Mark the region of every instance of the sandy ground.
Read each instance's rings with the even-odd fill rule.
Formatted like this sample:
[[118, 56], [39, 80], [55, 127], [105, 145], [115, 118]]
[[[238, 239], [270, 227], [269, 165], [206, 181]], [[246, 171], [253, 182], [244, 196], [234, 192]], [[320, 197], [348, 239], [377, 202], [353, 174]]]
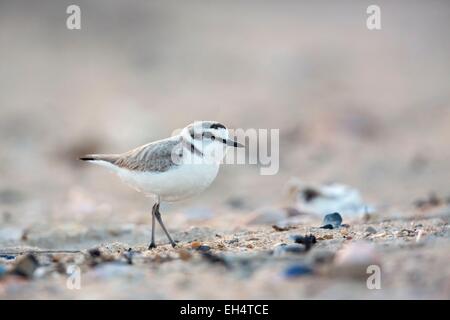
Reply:
[[[0, 251], [0, 262], [10, 271], [0, 281], [0, 295], [4, 298], [38, 298], [91, 299], [102, 298], [125, 299], [256, 299], [339, 299], [423, 299], [434, 298], [441, 299], [450, 297], [450, 256], [444, 253], [450, 249], [450, 207], [441, 205], [413, 210], [414, 214], [391, 219], [375, 213], [333, 230], [319, 228], [320, 222], [314, 224], [315, 219], [301, 214], [284, 220], [283, 226], [255, 224], [263, 215], [268, 223], [267, 214], [257, 213], [247, 222], [235, 213], [229, 213], [203, 220], [200, 226], [182, 229], [172, 234], [178, 243], [175, 249], [168, 244], [165, 236], [160, 234], [157, 238], [158, 247], [150, 251], [147, 247], [150, 234], [147, 225], [112, 225], [107, 228], [84, 227], [80, 225], [22, 234], [22, 240], [16, 243], [12, 242]], [[367, 280], [372, 273], [366, 269], [371, 265], [379, 266], [381, 273], [379, 289], [368, 289]], [[295, 244], [295, 235], [314, 236], [316, 241], [308, 248], [301, 244]], [[217, 227], [227, 225], [228, 229]]]
[[[318, 3], [295, 1], [282, 5], [269, 1], [254, 6], [243, 2], [211, 2], [206, 7], [202, 2], [134, 1], [132, 6], [121, 1], [78, 1], [82, 11], [82, 31], [68, 31], [65, 25], [67, 1], [0, 1], [0, 298], [339, 298], [450, 298], [449, 240], [450, 150], [447, 145], [450, 134], [450, 41], [444, 32], [450, 28], [450, 4], [446, 1], [378, 1], [382, 9], [382, 31], [368, 31], [365, 25], [367, 3], [322, 1]], [[159, 248], [149, 252], [151, 201], [127, 187], [106, 171], [75, 160], [84, 153], [117, 153], [170, 135], [174, 130], [201, 119], [215, 119], [233, 128], [280, 129], [280, 171], [270, 176], [260, 175], [260, 165], [225, 165], [210, 188], [195, 198], [161, 207], [164, 220], [180, 247], [172, 249], [158, 229]], [[291, 188], [292, 180], [320, 186], [333, 181], [354, 187], [376, 210], [368, 215], [343, 215], [346, 226], [331, 230], [321, 229], [323, 214], [304, 212]], [[367, 265], [381, 266], [381, 290], [367, 289]], [[295, 243], [290, 235], [312, 235], [318, 240], [309, 250], [300, 246], [282, 247]], [[80, 267], [81, 290], [72, 290], [67, 286], [68, 272], [75, 266]]]

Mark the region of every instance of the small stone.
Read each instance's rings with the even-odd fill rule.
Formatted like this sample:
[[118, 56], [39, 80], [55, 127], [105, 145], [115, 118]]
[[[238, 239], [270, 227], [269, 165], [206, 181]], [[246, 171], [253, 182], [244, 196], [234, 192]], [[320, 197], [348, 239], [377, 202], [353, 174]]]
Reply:
[[247, 244], [247, 246], [246, 247], [250, 249], [254, 248], [255, 247], [251, 244]]
[[196, 250], [204, 252], [209, 251], [211, 248], [209, 246], [205, 245], [201, 245], [197, 247]]
[[101, 250], [101, 249], [96, 247], [96, 248], [89, 249], [88, 252], [89, 256], [88, 257], [88, 261], [89, 265], [94, 266], [101, 264], [101, 263], [115, 261], [117, 257], [113, 254], [108, 253], [105, 249]]
[[371, 234], [376, 234], [377, 232], [377, 231], [374, 227], [370, 226], [368, 226], [365, 231], [366, 233]]
[[200, 247], [202, 245], [201, 242], [195, 241], [191, 243], [191, 248], [196, 249]]
[[7, 260], [11, 260], [15, 259], [15, 256], [13, 255], [4, 254], [0, 254], [0, 258]]
[[304, 235], [306, 236], [298, 235], [291, 235], [290, 238], [296, 243], [298, 243], [304, 245], [307, 252], [317, 241], [316, 238], [314, 235], [310, 234], [311, 235]]
[[333, 229], [333, 225], [329, 224], [327, 224], [322, 226], [319, 228], [326, 229]]
[[19, 260], [15, 266], [13, 270], [13, 273], [22, 276], [26, 278], [31, 278], [33, 275], [35, 271], [39, 266], [39, 263], [36, 257], [32, 254], [29, 254], [24, 257], [20, 259]]
[[286, 268], [283, 273], [284, 277], [289, 278], [299, 277], [302, 276], [312, 274], [313, 270], [309, 267], [305, 265], [301, 264], [295, 264]]
[[99, 257], [101, 256], [101, 252], [98, 248], [94, 248], [92, 249], [91, 249], [87, 252], [91, 255], [89, 256], [96, 258], [94, 257]]
[[334, 228], [338, 228], [341, 226], [342, 222], [342, 218], [340, 214], [336, 212], [334, 213], [333, 213], [325, 215], [324, 219], [323, 220], [323, 226], [330, 225]]

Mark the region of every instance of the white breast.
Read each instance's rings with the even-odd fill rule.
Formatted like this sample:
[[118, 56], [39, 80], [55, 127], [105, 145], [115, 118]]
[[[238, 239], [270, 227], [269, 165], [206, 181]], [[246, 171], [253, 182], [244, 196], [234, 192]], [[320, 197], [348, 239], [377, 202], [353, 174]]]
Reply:
[[155, 195], [160, 196], [161, 200], [168, 201], [175, 201], [185, 199], [203, 191], [212, 183], [217, 175], [219, 168], [219, 164], [215, 163], [208, 164], [203, 163], [201, 164], [183, 164], [174, 167], [165, 172], [144, 172], [132, 171], [125, 169], [116, 167], [116, 172], [122, 180], [135, 189], [148, 195]]

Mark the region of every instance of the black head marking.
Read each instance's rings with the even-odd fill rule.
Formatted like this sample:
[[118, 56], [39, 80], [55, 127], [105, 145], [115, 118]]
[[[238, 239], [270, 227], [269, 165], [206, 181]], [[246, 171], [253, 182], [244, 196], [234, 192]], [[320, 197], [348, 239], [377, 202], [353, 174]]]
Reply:
[[189, 128], [189, 133], [192, 139], [196, 138], [195, 137], [195, 135], [194, 128], [192, 127]]
[[223, 125], [219, 123], [213, 123], [210, 127], [210, 129], [218, 129], [220, 128], [225, 129], [227, 128]]

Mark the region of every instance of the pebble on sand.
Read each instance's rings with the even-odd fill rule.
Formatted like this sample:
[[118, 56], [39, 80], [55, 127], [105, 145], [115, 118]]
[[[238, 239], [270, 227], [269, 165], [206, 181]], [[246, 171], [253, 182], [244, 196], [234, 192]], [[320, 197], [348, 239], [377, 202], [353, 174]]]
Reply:
[[298, 277], [311, 274], [313, 273], [313, 270], [309, 267], [305, 265], [301, 264], [294, 264], [289, 266], [284, 270], [283, 274], [285, 278], [291, 278]]
[[0, 258], [3, 259], [8, 260], [12, 260], [16, 258], [14, 255], [2, 254], [0, 254]]
[[201, 242], [197, 241], [193, 241], [191, 244], [191, 248], [193, 249], [197, 249], [198, 248], [202, 245]]
[[316, 238], [314, 235], [310, 234], [311, 235], [304, 235], [306, 236], [298, 235], [291, 235], [290, 238], [296, 243], [304, 245], [307, 252], [317, 241]]
[[370, 226], [368, 226], [365, 231], [366, 233], [371, 234], [376, 234], [377, 232], [377, 231], [374, 227]]
[[209, 251], [211, 248], [209, 246], [205, 245], [201, 245], [197, 247], [196, 250], [203, 252]]
[[340, 228], [338, 227], [340, 227], [342, 223], [342, 219], [341, 215], [337, 212], [334, 212], [336, 213], [326, 214], [323, 220], [323, 224], [322, 228], [327, 229]]

